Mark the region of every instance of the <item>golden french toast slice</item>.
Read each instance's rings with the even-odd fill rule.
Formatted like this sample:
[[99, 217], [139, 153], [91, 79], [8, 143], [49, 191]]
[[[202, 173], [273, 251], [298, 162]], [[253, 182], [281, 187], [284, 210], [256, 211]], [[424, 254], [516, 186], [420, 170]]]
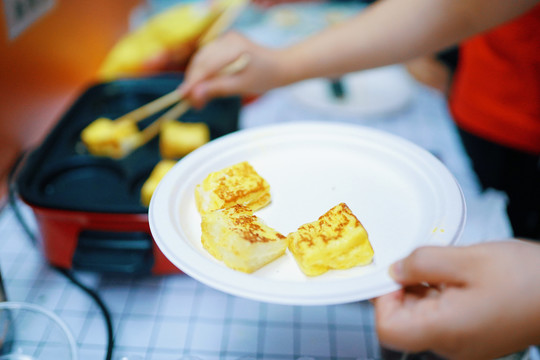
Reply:
[[125, 156], [139, 146], [140, 132], [135, 121], [114, 121], [108, 118], [100, 117], [88, 125], [81, 133], [81, 138], [90, 153], [97, 156], [107, 156], [112, 158], [119, 159]]
[[302, 225], [297, 231], [289, 234], [289, 249], [294, 256], [301, 270], [308, 276], [316, 276], [322, 274], [331, 269], [348, 269], [360, 265], [366, 265], [372, 262], [374, 252], [368, 238], [368, 234], [360, 222], [345, 203], [340, 203], [324, 214], [316, 221]]
[[182, 122], [175, 120], [171, 120], [163, 123], [160, 129], [159, 145], [160, 153], [163, 158], [174, 159], [178, 159], [210, 141], [210, 130], [207, 124], [202, 122], [192, 123]]
[[266, 206], [271, 201], [270, 187], [266, 180], [260, 176], [248, 162], [244, 161], [215, 172], [211, 173], [204, 179], [202, 183], [196, 186], [195, 193], [195, 198], [198, 211], [202, 214], [215, 210], [230, 207], [237, 204], [245, 205], [254, 211]]
[[141, 201], [143, 205], [148, 207], [152, 196], [159, 183], [168, 172], [177, 162], [174, 160], [163, 159], [156, 164], [148, 177], [143, 184], [140, 194]]
[[287, 238], [267, 225], [255, 215], [251, 209], [243, 205], [238, 204], [231, 207], [202, 214], [202, 235], [201, 239], [203, 247], [212, 255], [219, 260], [223, 261], [228, 267], [247, 273], [252, 273], [281, 256], [285, 253], [288, 245]]

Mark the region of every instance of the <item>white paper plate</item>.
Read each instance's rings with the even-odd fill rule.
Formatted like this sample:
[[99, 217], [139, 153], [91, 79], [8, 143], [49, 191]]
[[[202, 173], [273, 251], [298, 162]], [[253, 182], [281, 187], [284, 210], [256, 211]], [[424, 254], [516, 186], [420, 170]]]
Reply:
[[341, 79], [345, 92], [344, 98], [340, 99], [332, 95], [330, 80], [320, 78], [310, 79], [291, 85], [291, 90], [294, 97], [302, 105], [308, 108], [317, 110], [335, 116], [362, 116], [366, 117], [381, 116], [394, 113], [403, 109], [410, 104], [414, 92], [413, 81], [403, 65], [392, 65], [358, 72], [345, 75]]
[[[149, 210], [149, 220], [152, 233], [159, 247], [169, 260], [185, 273], [212, 287], [234, 295], [267, 302], [295, 305], [315, 305], [343, 303], [368, 299], [396, 290], [399, 286], [388, 277], [388, 266], [420, 245], [450, 245], [460, 237], [465, 221], [465, 204], [460, 187], [444, 165], [428, 152], [405, 140], [383, 132], [355, 125], [312, 122], [300, 122], [243, 130], [220, 138], [194, 151], [179, 162], [161, 181], [152, 198]], [[230, 269], [207, 253], [201, 245], [200, 216], [196, 209], [193, 190], [208, 174], [241, 161], [248, 161], [271, 185], [272, 203], [255, 213], [269, 225], [285, 235], [307, 222], [312, 222], [336, 204], [345, 201], [366, 228], [375, 253], [374, 261], [371, 265], [345, 270], [331, 271], [316, 277], [306, 277], [299, 269], [292, 256], [288, 253], [253, 274], [247, 274]]]

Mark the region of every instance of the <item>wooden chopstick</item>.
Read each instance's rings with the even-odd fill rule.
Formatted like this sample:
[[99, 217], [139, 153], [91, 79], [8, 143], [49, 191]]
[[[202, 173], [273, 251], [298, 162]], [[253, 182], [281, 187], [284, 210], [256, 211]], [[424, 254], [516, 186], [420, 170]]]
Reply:
[[[114, 120], [119, 122], [130, 121], [137, 123], [150, 116], [168, 107], [181, 100], [181, 96], [176, 89], [169, 93], [158, 98]], [[228, 28], [236, 19], [250, 1], [244, 1], [241, 5], [231, 6], [225, 9], [209, 28], [205, 32], [199, 40], [198, 47], [202, 47], [216, 38]], [[227, 74], [232, 74], [244, 68], [247, 64], [248, 59], [242, 55], [225, 68], [220, 72]]]
[[214, 40], [231, 26], [245, 8], [249, 3], [249, 0], [244, 0], [240, 5], [230, 6], [224, 9], [222, 13], [218, 17], [199, 39], [198, 42], [198, 48], [202, 47]]
[[[159, 134], [160, 127], [163, 122], [177, 119], [186, 113], [191, 108], [191, 104], [186, 100], [182, 100], [153, 122], [141, 131], [140, 135], [136, 144], [137, 147], [142, 146]], [[223, 74], [234, 74], [240, 71], [246, 67], [250, 60], [250, 56], [248, 54], [244, 53], [235, 60], [220, 71]], [[168, 96], [172, 93], [170, 93], [162, 97], [163, 98]]]
[[[177, 119], [186, 113], [191, 108], [191, 104], [186, 100], [182, 100], [149, 125], [144, 130], [143, 129], [137, 142], [137, 147], [145, 144], [159, 134], [160, 128], [163, 122]], [[250, 56], [246, 53], [242, 53], [236, 60], [232, 62], [219, 72], [222, 74], [234, 74], [240, 71], [246, 67], [250, 60]], [[170, 93], [162, 97], [163, 98], [168, 96], [172, 93]], [[152, 104], [150, 103], [146, 105]]]
[[141, 146], [145, 144], [159, 134], [160, 129], [163, 122], [177, 119], [187, 112], [191, 107], [187, 100], [183, 100], [174, 106], [164, 114], [141, 131], [140, 136], [137, 143], [137, 146]]
[[128, 113], [116, 119], [115, 121], [129, 121], [138, 122], [181, 100], [181, 96], [176, 89], [169, 93], [158, 98]]

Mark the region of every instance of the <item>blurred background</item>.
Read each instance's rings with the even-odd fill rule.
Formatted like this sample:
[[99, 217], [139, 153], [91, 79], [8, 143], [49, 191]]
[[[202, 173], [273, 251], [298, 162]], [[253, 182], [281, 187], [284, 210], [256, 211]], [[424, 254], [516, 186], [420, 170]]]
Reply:
[[[60, 116], [85, 88], [99, 80], [97, 74], [107, 55], [118, 41], [130, 31], [141, 25], [148, 18], [182, 2], [174, 0], [96, 0], [91, 2], [81, 1], [41, 0], [4, 0], [0, 10], [0, 112], [0, 196], [5, 202], [7, 172], [19, 153], [38, 144], [52, 127]], [[344, 4], [343, 11], [333, 10], [324, 17], [320, 16], [320, 9], [307, 6], [302, 12], [285, 8], [268, 13], [267, 7], [278, 3], [261, 1], [258, 5], [249, 7], [237, 22], [236, 28], [249, 28], [248, 35], [263, 43], [279, 46], [303, 37], [325, 25], [324, 22], [338, 21], [345, 14], [349, 14], [370, 1], [344, 2], [332, 2], [337, 6]], [[429, 59], [420, 59], [410, 65], [411, 73], [423, 81], [443, 89], [447, 78], [447, 69]], [[277, 25], [273, 33], [261, 30], [269, 21]]]
[[[175, 359], [193, 354], [203, 359], [382, 359], [369, 301], [332, 306], [286, 306], [246, 300], [212, 289], [184, 275], [167, 261], [152, 242], [146, 216], [147, 208], [140, 204], [139, 191], [159, 156], [156, 142], [122, 160], [90, 159], [78, 146], [80, 129], [103, 113], [116, 117], [174, 88], [180, 81], [182, 70], [193, 51], [194, 29], [202, 29], [213, 2], [203, 1], [153, 0], [3, 0], [0, 12], [0, 210], [0, 264], [8, 300], [36, 303], [59, 314], [73, 332], [83, 359], [103, 358], [114, 335], [116, 359]], [[336, 89], [328, 79], [316, 79], [272, 91], [257, 98], [246, 98], [215, 105], [220, 117], [195, 114], [210, 125], [213, 137], [239, 129], [306, 119], [365, 125], [402, 136], [432, 153], [446, 165], [461, 185], [468, 205], [467, 224], [463, 236], [464, 244], [512, 234], [504, 211], [505, 197], [496, 191], [481, 193], [447, 110], [446, 94], [455, 64], [456, 52], [450, 51], [395, 66], [346, 76], [342, 79], [347, 91], [345, 98], [336, 97]], [[363, 10], [372, 1], [298, 1], [260, 0], [249, 4], [231, 26], [257, 42], [270, 46], [286, 46]], [[8, 181], [20, 155], [36, 149], [56, 129], [46, 149], [57, 157], [56, 165], [83, 154], [74, 174], [65, 177], [42, 174], [47, 151], [26, 163], [20, 184], [27, 201], [8, 202]], [[121, 176], [129, 176], [128, 198], [117, 197], [126, 189], [114, 190], [121, 181], [108, 171], [111, 162], [122, 167]], [[76, 278], [102, 296], [110, 316], [87, 294], [81, 292]], [[176, 61], [157, 68], [154, 62], [164, 49]], [[159, 74], [168, 76], [150, 84], [136, 79]], [[72, 199], [60, 196], [64, 188], [79, 190]], [[98, 161], [101, 165], [88, 173], [78, 171]], [[161, 44], [149, 41], [149, 33], [159, 37]], [[178, 6], [194, 12], [169, 12]], [[104, 182], [95, 181], [94, 174], [105, 174]], [[121, 270], [111, 275], [103, 268]], [[51, 199], [64, 202], [46, 206]], [[51, 186], [34, 186], [52, 180]], [[160, 17], [147, 28], [148, 20]], [[121, 242], [133, 248], [116, 247]], [[84, 192], [86, 185], [95, 192]]]

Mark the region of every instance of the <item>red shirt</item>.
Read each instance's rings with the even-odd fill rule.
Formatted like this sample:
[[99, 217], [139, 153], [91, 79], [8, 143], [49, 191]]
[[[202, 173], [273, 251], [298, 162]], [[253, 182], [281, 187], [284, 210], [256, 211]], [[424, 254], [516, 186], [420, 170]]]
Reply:
[[490, 31], [470, 39], [461, 46], [458, 67], [450, 99], [450, 109], [455, 120], [459, 127], [473, 134], [496, 143], [534, 154], [540, 154], [540, 5], [536, 5], [532, 10], [516, 19]]

